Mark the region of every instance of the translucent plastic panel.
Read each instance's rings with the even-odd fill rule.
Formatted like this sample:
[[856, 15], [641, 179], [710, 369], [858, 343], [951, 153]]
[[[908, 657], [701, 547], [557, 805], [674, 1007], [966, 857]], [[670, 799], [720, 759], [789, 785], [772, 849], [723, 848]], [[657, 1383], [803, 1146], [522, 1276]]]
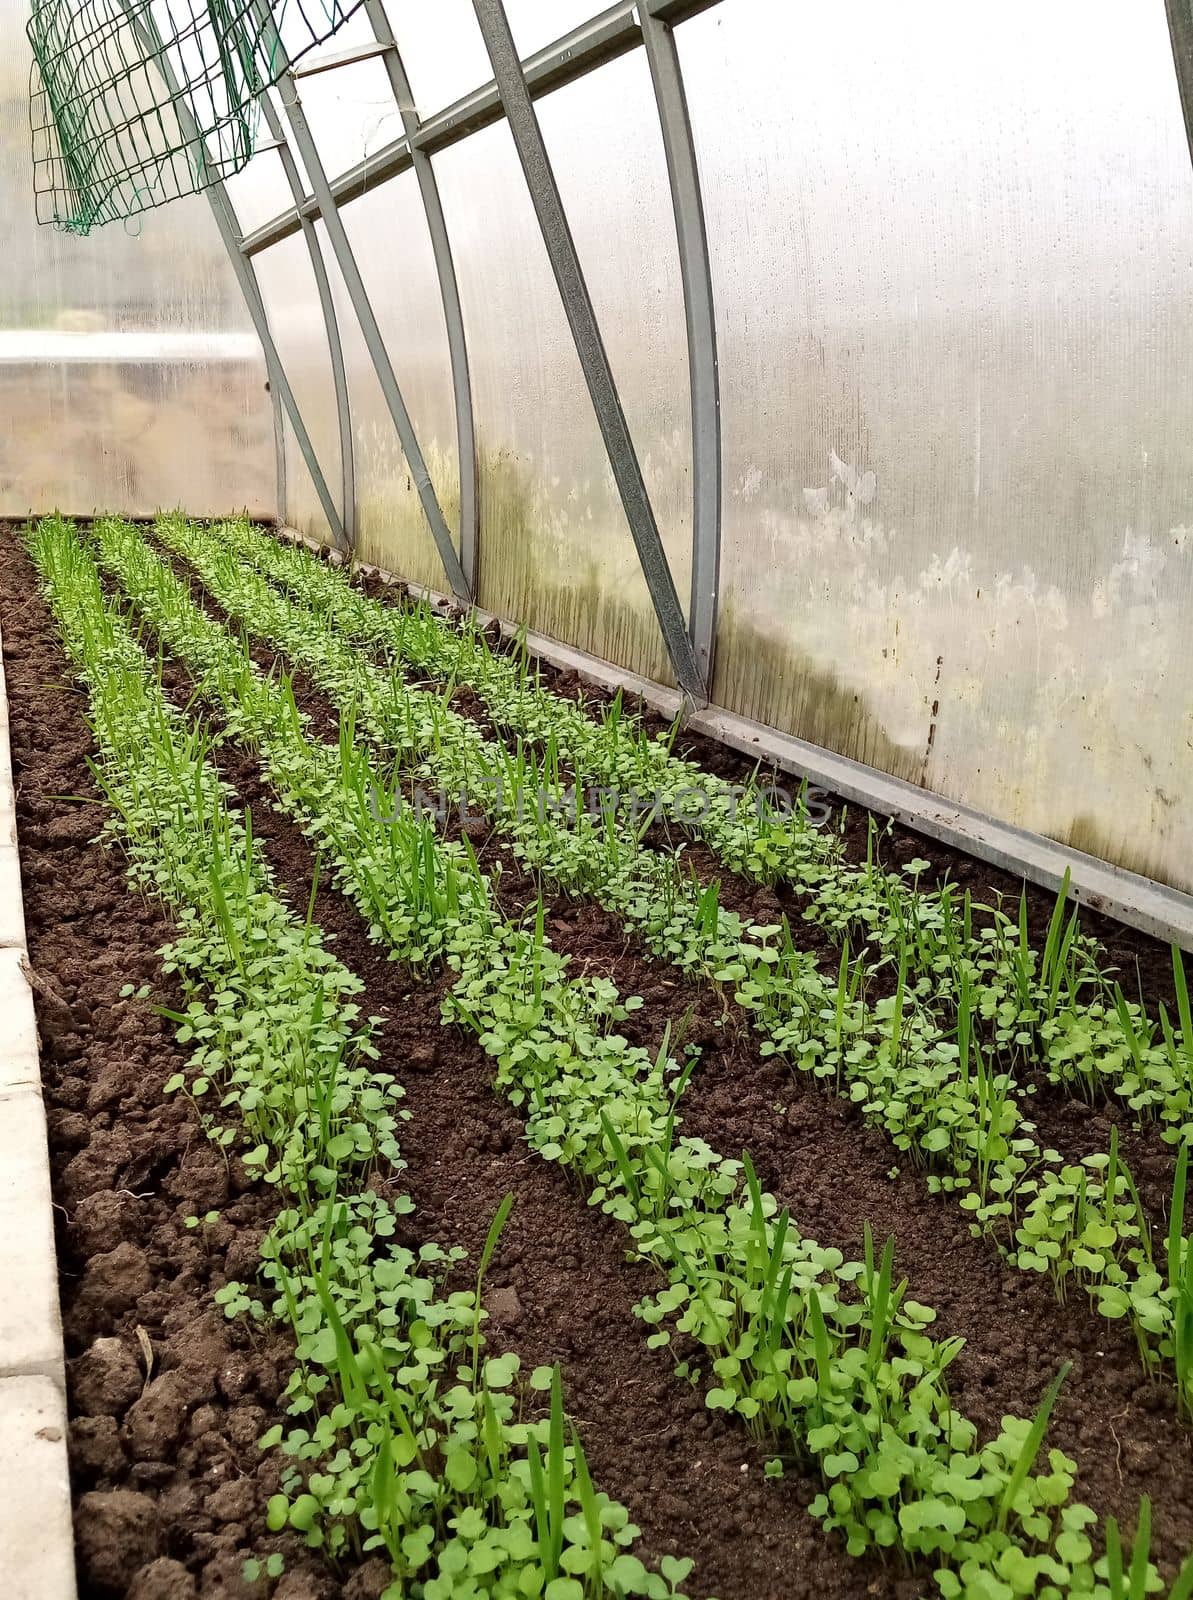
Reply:
[[[459, 510], [458, 458], [448, 349], [433, 258], [416, 180], [406, 173], [344, 209], [343, 218], [446, 521], [458, 540]], [[349, 380], [355, 445], [357, 550], [361, 558], [443, 592], [449, 585], [360, 328], [333, 262], [331, 270]]]
[[6, 221], [4, 267], [0, 290], [0, 513], [18, 515], [55, 506], [81, 514], [97, 509], [148, 515], [161, 506], [183, 505], [196, 513], [218, 513], [241, 507], [272, 515], [275, 499], [272, 417], [261, 354], [205, 199], [185, 199], [123, 227], [115, 224], [81, 240], [34, 223], [27, 102], [28, 59], [19, 7], [0, 15], [0, 210]]
[[506, 0], [506, 10], [514, 40], [520, 55], [524, 58], [543, 48], [592, 18], [603, 9], [598, 0]]
[[[341, 505], [341, 469], [335, 400], [327, 338], [306, 241], [300, 233], [280, 242], [254, 259], [271, 330], [335, 505]], [[330, 531], [307, 468], [288, 424], [286, 430], [286, 520], [312, 537], [329, 541]]]
[[[663, 646], [514, 148], [506, 125], [497, 124], [434, 157], [461, 282], [475, 395], [482, 483], [479, 591], [483, 606], [621, 664], [659, 678], [668, 672]], [[606, 182], [599, 202], [610, 217], [628, 201], [621, 183]]]
[[1193, 629], [1193, 184], [1163, 8], [1097, 0], [1079, 9], [1012, 0], [991, 18], [945, 0], [898, 8], [867, 0], [827, 8], [743, 0], [686, 22], [678, 32], [704, 181], [717, 289], [726, 456], [725, 541], [718, 694], [726, 704], [981, 808], [1189, 888], [1193, 886], [1193, 813], [1178, 803], [1193, 777], [1184, 643]]
[[242, 335], [243, 351], [214, 361], [197, 335], [195, 359], [98, 362], [9, 359], [5, 335], [0, 332], [0, 407], [6, 420], [0, 439], [0, 515], [18, 517], [55, 508], [76, 516], [106, 511], [148, 516], [164, 507], [178, 507], [196, 515], [220, 515], [243, 509], [258, 517], [275, 514], [274, 454], [268, 409], [262, 410], [263, 386], [252, 341]]
[[[301, 102], [328, 176], [334, 178], [403, 134], [400, 115], [381, 59], [374, 57], [299, 78], [298, 87]], [[329, 42], [303, 64], [308, 67], [347, 48], [375, 42], [375, 36], [364, 12], [357, 12]]]
[[668, 175], [649, 70], [643, 51], [622, 57], [538, 102], [540, 121], [619, 388], [685, 614], [688, 608], [691, 570], [691, 419], [683, 295]]
[[476, 21], [471, 0], [437, 0], [433, 7], [424, 0], [387, 0], [386, 9], [411, 85], [418, 111], [423, 120], [493, 78], [489, 61]]
[[[225, 188], [234, 207], [241, 235], [247, 234], [294, 206], [292, 192], [284, 174], [279, 153], [276, 149], [258, 149], [246, 167], [226, 182]], [[267, 129], [262, 134], [262, 141], [270, 142]]]
[[[329, 52], [356, 26], [362, 0], [283, 0], [282, 4], [271, 3], [270, 9], [284, 50], [290, 59], [304, 61]], [[258, 50], [263, 63], [272, 66], [272, 54], [267, 51], [263, 40]]]

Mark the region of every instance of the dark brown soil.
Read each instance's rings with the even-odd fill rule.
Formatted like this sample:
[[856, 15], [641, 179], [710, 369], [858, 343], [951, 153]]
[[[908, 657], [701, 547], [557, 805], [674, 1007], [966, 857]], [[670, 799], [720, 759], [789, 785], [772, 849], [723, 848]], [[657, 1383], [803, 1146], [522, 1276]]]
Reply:
[[1008, 1265], [989, 1241], [973, 1238], [955, 1199], [927, 1195], [922, 1173], [899, 1166], [886, 1135], [866, 1127], [856, 1108], [761, 1052], [738, 1008], [637, 952], [618, 921], [590, 904], [555, 902], [547, 925], [553, 945], [570, 953], [576, 967], [610, 977], [624, 994], [641, 995], [646, 1003], [624, 1026], [632, 1040], [654, 1050], [668, 1021], [673, 1037], [699, 1043], [703, 1054], [681, 1102], [683, 1129], [728, 1154], [748, 1151], [762, 1183], [788, 1208], [801, 1231], [857, 1260], [868, 1221], [879, 1247], [888, 1235], [895, 1240], [896, 1271], [909, 1279], [908, 1295], [938, 1310], [937, 1335], [962, 1335], [966, 1346], [950, 1371], [950, 1392], [987, 1437], [997, 1431], [1004, 1413], [1031, 1416], [1063, 1360], [1074, 1364], [1053, 1415], [1048, 1440], [1078, 1460], [1078, 1494], [1100, 1512], [1132, 1525], [1141, 1494], [1153, 1498], [1157, 1551], [1177, 1563], [1193, 1545], [1193, 1431], [1177, 1416], [1172, 1382], [1146, 1380], [1130, 1332], [1095, 1315], [1085, 1294], [1076, 1289], [1062, 1306], [1047, 1281]]
[[[882, 860], [894, 868], [916, 857], [931, 862], [921, 879], [925, 887], [950, 882], [971, 893], [975, 905], [1001, 903], [1015, 915], [1021, 893], [1026, 893], [1032, 939], [1043, 946], [1056, 897], [1027, 881], [916, 832], [912, 828], [827, 793], [832, 818], [826, 826], [841, 833], [849, 861], [864, 864], [872, 825], [880, 831]], [[1100, 940], [1128, 998], [1142, 997], [1153, 1014], [1161, 1001], [1174, 1013], [1172, 958], [1169, 947], [1105, 915], [1083, 907], [1080, 921], [1085, 930]], [[792, 778], [775, 767], [762, 764], [705, 735], [681, 730], [674, 753], [731, 782], [744, 782], [757, 771], [762, 782], [790, 788]], [[531, 657], [548, 689], [575, 702], [596, 719], [614, 698], [614, 692], [537, 657]], [[359, 583], [372, 597], [396, 604], [409, 592], [404, 584], [391, 585], [362, 575]], [[671, 727], [667, 720], [641, 700], [627, 700], [650, 732], [665, 732]], [[484, 631], [492, 647], [513, 654], [519, 647], [493, 623]], [[450, 604], [439, 609], [447, 621], [459, 619], [459, 609]]]
[[[82, 1595], [245, 1600], [265, 1591], [241, 1581], [241, 1562], [256, 1549], [285, 1551], [292, 1600], [342, 1592], [293, 1538], [263, 1540], [265, 1501], [277, 1489], [278, 1457], [262, 1455], [255, 1442], [272, 1420], [293, 1352], [281, 1335], [255, 1335], [226, 1322], [211, 1296], [229, 1278], [252, 1275], [273, 1197], [251, 1186], [238, 1160], [224, 1161], [207, 1140], [185, 1101], [164, 1099], [160, 1087], [185, 1060], [151, 1003], [119, 996], [125, 983], [150, 983], [167, 1004], [157, 953], [173, 931], [158, 907], [127, 892], [120, 857], [92, 842], [105, 816], [86, 762], [92, 744], [31, 565], [11, 530], [0, 536], [0, 602], [26, 918], [47, 1104], [68, 1373], [71, 1462]], [[217, 1209], [220, 1221], [200, 1231], [186, 1228], [186, 1218]]]
[[[1092, 1106], [1052, 1084], [1041, 1069], [1029, 1067], [1017, 1073], [1041, 1146], [1058, 1150], [1067, 1161], [1108, 1150], [1112, 1131], [1117, 1132], [1120, 1154], [1134, 1178], [1154, 1230], [1160, 1236], [1166, 1230], [1176, 1151], [1162, 1140], [1159, 1123], [1139, 1126], [1118, 1099], [1101, 1100]], [[972, 892], [977, 925], [983, 921], [983, 909], [1001, 903], [1015, 917], [1021, 891], [1027, 892], [1030, 936], [1043, 948], [1055, 902], [1042, 891], [903, 828], [888, 828], [886, 820], [831, 798], [833, 808], [831, 826], [840, 832], [848, 861], [864, 863], [871, 821], [884, 828], [880, 856], [893, 868], [916, 857], [933, 863], [921, 876], [924, 884], [952, 882]], [[764, 886], [726, 868], [709, 846], [682, 825], [659, 820], [643, 836], [646, 846], [666, 853], [682, 847], [686, 861], [702, 885], [718, 882], [721, 906], [764, 924], [787, 918], [796, 947], [813, 956], [825, 976], [836, 980], [842, 952], [836, 936], [804, 918], [807, 902], [792, 882]], [[1106, 947], [1105, 968], [1118, 973], [1125, 993], [1144, 1000], [1154, 1017], [1161, 1002], [1176, 1017], [1171, 950], [1105, 917], [1082, 910], [1082, 925]], [[682, 735], [676, 751], [729, 781], [742, 782], [756, 769], [742, 755], [701, 735]], [[613, 697], [610, 692], [539, 660], [544, 684], [597, 718]], [[454, 710], [475, 722], [487, 736], [501, 739], [479, 697], [466, 686], [456, 686], [452, 698]], [[894, 992], [898, 975], [890, 963], [870, 969], [865, 992], [871, 1001]], [[404, 590], [361, 575], [360, 587], [386, 604], [397, 604]], [[658, 733], [668, 725], [640, 701], [636, 705], [645, 725]], [[511, 649], [494, 623], [483, 631], [491, 645]], [[791, 782], [773, 768], [762, 773], [762, 781]], [[326, 709], [315, 695], [316, 716], [326, 718]]]
[[[804, 1232], [857, 1257], [868, 1220], [878, 1239], [896, 1238], [898, 1269], [910, 1278], [909, 1294], [938, 1308], [940, 1335], [961, 1334], [968, 1343], [952, 1372], [955, 1397], [989, 1437], [1005, 1414], [1031, 1415], [1063, 1359], [1074, 1365], [1049, 1438], [1081, 1465], [1080, 1493], [1100, 1512], [1131, 1526], [1142, 1493], [1153, 1499], [1156, 1551], [1175, 1564], [1193, 1543], [1193, 1436], [1176, 1415], [1172, 1384], [1145, 1380], [1132, 1339], [1121, 1326], [1096, 1319], [1083, 1292], [1061, 1307], [1048, 1284], [1006, 1264], [988, 1241], [973, 1240], [955, 1200], [927, 1196], [922, 1174], [895, 1171], [894, 1154], [884, 1136], [865, 1127], [854, 1106], [820, 1091], [775, 1061], [764, 1059], [740, 1012], [705, 986], [683, 983], [669, 967], [644, 958], [619, 922], [596, 907], [559, 898], [549, 908], [552, 943], [569, 953], [577, 971], [597, 971], [648, 1001], [624, 1029], [633, 1041], [657, 1049], [664, 1026], [700, 1045], [704, 1056], [684, 1098], [683, 1126], [729, 1154], [748, 1149], [763, 1182], [785, 1203]], [[356, 971], [375, 961], [353, 911], [332, 894], [319, 912], [320, 925], [339, 929], [341, 957], [349, 947]], [[481, 847], [482, 856], [500, 856], [502, 899], [510, 910], [530, 901], [536, 889], [494, 834]], [[1096, 1114], [1057, 1097], [1050, 1136], [1071, 1120], [1073, 1142], [1108, 1137]], [[325, 732], [335, 725], [334, 709], [299, 674], [295, 685], [304, 706]], [[267, 801], [256, 767], [248, 761], [235, 776], [238, 789], [255, 797], [255, 815]], [[734, 892], [752, 897], [741, 909], [769, 918], [773, 892], [739, 882]], [[265, 832], [294, 831], [287, 822], [272, 817]], [[195, 598], [218, 611], [196, 581]], [[1134, 1155], [1145, 1174], [1146, 1144]], [[482, 1059], [480, 1084], [489, 1078]]]
[[[624, 1231], [589, 1206], [565, 1173], [541, 1161], [525, 1147], [520, 1117], [494, 1094], [492, 1065], [473, 1040], [440, 1020], [447, 978], [413, 979], [369, 941], [357, 912], [321, 875], [314, 916], [341, 959], [367, 982], [362, 1010], [385, 1019], [380, 1069], [400, 1076], [412, 1121], [403, 1126], [404, 1188], [440, 1243], [463, 1245], [475, 1262], [494, 1214], [508, 1193], [516, 1199], [487, 1280], [493, 1346], [516, 1350], [528, 1367], [561, 1362], [569, 1411], [577, 1419], [596, 1482], [624, 1501], [643, 1530], [645, 1554], [689, 1555], [698, 1563], [688, 1585], [690, 1592], [754, 1600], [866, 1594], [909, 1598], [916, 1584], [883, 1571], [877, 1561], [851, 1562], [805, 1513], [820, 1481], [791, 1468], [779, 1484], [764, 1477], [765, 1452], [673, 1376], [673, 1357], [646, 1349], [643, 1326], [632, 1308], [658, 1282], [651, 1270], [626, 1263]], [[253, 756], [226, 752], [220, 769], [253, 815], [253, 829], [291, 902], [306, 904], [316, 863], [299, 829], [276, 810]], [[317, 730], [336, 737], [337, 714], [299, 673], [293, 691]], [[185, 705], [193, 688], [185, 668], [166, 657], [165, 680], [175, 701]], [[223, 611], [182, 563], [175, 563], [201, 605], [219, 619]], [[254, 645], [254, 660], [270, 667], [270, 652]], [[520, 881], [511, 857], [504, 856], [506, 874]]]
[[[275, 1547], [258, 1536], [277, 1469], [255, 1449], [286, 1373], [284, 1340], [252, 1346], [211, 1309], [211, 1293], [228, 1277], [249, 1273], [270, 1208], [234, 1162], [226, 1172], [184, 1107], [162, 1101], [157, 1087], [180, 1063], [166, 1027], [146, 1005], [117, 998], [123, 982], [160, 981], [156, 950], [171, 936], [168, 921], [126, 892], [119, 860], [90, 844], [100, 813], [54, 797], [95, 794], [83, 762], [90, 744], [27, 559], [7, 541], [0, 548], [0, 611], [9, 684], [31, 957], [42, 983], [39, 1010], [55, 1172], [72, 1392], [72, 1451], [85, 1595], [250, 1596], [238, 1573], [243, 1554]], [[803, 1511], [816, 1485], [793, 1469], [779, 1484], [762, 1479], [763, 1453], [672, 1376], [670, 1357], [649, 1352], [631, 1306], [653, 1280], [625, 1262], [623, 1233], [588, 1207], [563, 1173], [530, 1155], [517, 1117], [492, 1094], [490, 1066], [475, 1044], [439, 1021], [440, 981], [416, 984], [369, 943], [351, 906], [321, 886], [315, 914], [343, 959], [366, 980], [368, 1011], [386, 1016], [381, 1067], [401, 1077], [412, 1116], [401, 1136], [420, 1233], [478, 1252], [491, 1216], [507, 1191], [516, 1201], [488, 1282], [493, 1338], [532, 1365], [558, 1359], [598, 1484], [628, 1503], [648, 1552], [696, 1556], [690, 1592], [753, 1600], [916, 1594], [921, 1586], [843, 1556]], [[1005, 1267], [990, 1248], [969, 1238], [954, 1202], [929, 1200], [918, 1177], [890, 1174], [890, 1146], [860, 1125], [853, 1110], [762, 1059], [737, 1018], [718, 1026], [719, 1000], [641, 959], [618, 926], [593, 907], [561, 902], [551, 908], [551, 938], [575, 960], [649, 999], [636, 1021], [647, 1043], [671, 1017], [705, 1052], [684, 1104], [685, 1127], [728, 1153], [748, 1147], [764, 1183], [779, 1194], [804, 1232], [856, 1254], [867, 1218], [880, 1238], [893, 1231], [912, 1293], [938, 1307], [941, 1333], [961, 1332], [970, 1341], [954, 1372], [957, 1400], [988, 1431], [1004, 1409], [1029, 1412], [1063, 1357], [1076, 1361], [1050, 1437], [1080, 1460], [1082, 1497], [1132, 1523], [1139, 1492], [1154, 1497], [1157, 1552], [1170, 1567], [1193, 1542], [1193, 1455], [1165, 1387], [1145, 1384], [1128, 1344], [1091, 1318], [1083, 1302], [1061, 1309], [1043, 1285]], [[231, 756], [228, 770], [294, 903], [305, 904], [314, 863], [294, 825], [269, 811], [255, 763]], [[370, 1595], [368, 1571], [342, 1583], [287, 1545], [298, 1583], [279, 1587], [276, 1600]], [[188, 1214], [222, 1210], [205, 1243], [183, 1225]], [[146, 1392], [137, 1326], [150, 1337], [156, 1382]]]
[[[791, 1467], [780, 1483], [764, 1478], [767, 1451], [753, 1445], [739, 1427], [705, 1408], [701, 1395], [673, 1377], [674, 1356], [649, 1351], [632, 1306], [658, 1282], [653, 1271], [627, 1262], [625, 1231], [591, 1208], [564, 1172], [539, 1160], [524, 1146], [522, 1120], [492, 1091], [492, 1067], [477, 1044], [439, 1016], [447, 977], [417, 981], [370, 943], [357, 912], [321, 875], [314, 916], [342, 960], [366, 981], [363, 1010], [386, 1019], [378, 1068], [400, 1076], [411, 1120], [403, 1126], [404, 1184], [424, 1228], [445, 1245], [462, 1244], [475, 1262], [493, 1216], [509, 1192], [516, 1200], [489, 1272], [487, 1297], [493, 1346], [517, 1350], [527, 1367], [561, 1362], [567, 1406], [579, 1425], [595, 1481], [626, 1503], [644, 1535], [643, 1557], [668, 1553], [696, 1559], [688, 1592], [756, 1600], [869, 1595], [909, 1600], [917, 1585], [884, 1572], [876, 1559], [851, 1562], [805, 1513], [821, 1482]], [[272, 809], [270, 792], [252, 756], [227, 752], [220, 769], [253, 815], [253, 829], [292, 903], [306, 905], [316, 862], [292, 821]], [[336, 727], [335, 714], [299, 673], [294, 680], [296, 697], [324, 733]], [[167, 657], [164, 680], [177, 703], [185, 704], [193, 688], [185, 669]], [[217, 617], [221, 609], [194, 579], [194, 597]], [[255, 646], [259, 665], [274, 659]]]
[[[271, 1199], [253, 1189], [237, 1159], [224, 1167], [184, 1102], [163, 1100], [159, 1087], [185, 1060], [150, 1003], [119, 997], [124, 983], [149, 983], [166, 1004], [157, 952], [172, 936], [168, 918], [127, 891], [119, 857], [93, 842], [103, 815], [86, 763], [92, 744], [31, 565], [11, 532], [0, 540], [0, 599], [31, 963], [37, 979], [69, 1371], [70, 1444], [82, 1597], [253, 1600], [265, 1591], [240, 1576], [245, 1557], [280, 1548], [289, 1569], [275, 1600], [370, 1600], [382, 1585], [376, 1562], [345, 1578], [320, 1568], [293, 1538], [262, 1537], [266, 1498], [277, 1489], [278, 1462], [255, 1444], [274, 1419], [292, 1352], [282, 1335], [250, 1338], [213, 1308], [212, 1295], [228, 1279], [252, 1274]], [[344, 940], [339, 953], [369, 981], [368, 1009], [387, 1018], [383, 1067], [401, 1073], [413, 1119], [402, 1130], [410, 1187], [425, 1234], [478, 1251], [492, 1215], [508, 1191], [517, 1199], [489, 1279], [494, 1343], [517, 1349], [528, 1366], [560, 1360], [597, 1483], [626, 1502], [644, 1531], [644, 1553], [695, 1556], [690, 1591], [752, 1600], [911, 1595], [917, 1586], [845, 1556], [804, 1511], [818, 1484], [792, 1470], [780, 1484], [763, 1478], [765, 1454], [673, 1377], [669, 1357], [648, 1352], [632, 1306], [653, 1280], [623, 1265], [623, 1237], [557, 1171], [529, 1158], [515, 1117], [492, 1096], [488, 1064], [478, 1048], [440, 1025], [436, 987], [412, 985], [368, 944], [352, 911], [324, 888], [317, 909], [321, 925]], [[257, 824], [296, 903], [305, 904], [312, 863], [296, 830], [258, 805]], [[185, 1222], [213, 1208], [221, 1220], [198, 1233]], [[251, 764], [240, 772], [248, 800], [260, 799]]]
[[[416, 982], [368, 941], [359, 916], [342, 895], [320, 882], [315, 919], [336, 940], [336, 954], [366, 981], [365, 1008], [387, 1018], [382, 1062], [401, 1076], [412, 1120], [403, 1127], [404, 1181], [419, 1214], [444, 1244], [463, 1244], [475, 1262], [494, 1212], [508, 1192], [516, 1199], [487, 1281], [493, 1344], [517, 1350], [527, 1366], [561, 1361], [569, 1411], [577, 1419], [596, 1482], [627, 1503], [651, 1554], [690, 1555], [698, 1562], [688, 1591], [751, 1600], [848, 1595], [910, 1595], [916, 1589], [884, 1575], [875, 1562], [850, 1562], [803, 1512], [819, 1483], [792, 1469], [779, 1484], [765, 1481], [762, 1469], [768, 1452], [755, 1448], [739, 1428], [707, 1411], [700, 1395], [673, 1377], [673, 1356], [649, 1351], [632, 1305], [658, 1282], [651, 1270], [625, 1262], [625, 1231], [590, 1207], [564, 1172], [533, 1155], [524, 1143], [522, 1122], [492, 1089], [492, 1065], [471, 1039], [439, 1018], [446, 979]], [[308, 892], [314, 862], [294, 824], [272, 811], [255, 761], [244, 757], [224, 771], [253, 811], [254, 828], [281, 880], [295, 898]]]

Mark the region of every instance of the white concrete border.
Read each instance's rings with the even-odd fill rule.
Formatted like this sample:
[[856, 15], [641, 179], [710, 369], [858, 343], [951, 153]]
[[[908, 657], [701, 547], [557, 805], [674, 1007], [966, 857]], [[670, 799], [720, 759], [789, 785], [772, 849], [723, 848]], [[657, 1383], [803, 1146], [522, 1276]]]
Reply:
[[53, 1225], [47, 1133], [21, 892], [6, 688], [0, 655], [0, 1565], [4, 1600], [72, 1600], [76, 1593], [72, 1514], [68, 1467], [64, 1358]]
[[[688, 716], [684, 727], [800, 777], [849, 802], [890, 817], [911, 829], [1054, 893], [1069, 873], [1071, 898], [1160, 940], [1193, 952], [1193, 896], [999, 819], [712, 704]], [[670, 719], [679, 714], [685, 701], [679, 691], [625, 670], [547, 636], [531, 632], [526, 635], [527, 648], [535, 656], [606, 689], [622, 688]], [[461, 607], [450, 597], [367, 563], [358, 563], [359, 569], [392, 585], [401, 584], [449, 614], [460, 614]], [[278, 524], [278, 535], [318, 553], [331, 549], [294, 528]], [[484, 623], [496, 621], [507, 638], [518, 634], [516, 625], [474, 606], [474, 614]], [[333, 550], [332, 559], [339, 565], [347, 558]]]

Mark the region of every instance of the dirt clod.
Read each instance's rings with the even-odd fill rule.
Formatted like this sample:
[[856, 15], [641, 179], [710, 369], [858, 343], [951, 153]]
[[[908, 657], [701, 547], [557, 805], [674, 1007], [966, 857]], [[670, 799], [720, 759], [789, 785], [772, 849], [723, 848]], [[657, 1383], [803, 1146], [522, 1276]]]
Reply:
[[70, 1463], [74, 1477], [92, 1483], [120, 1479], [127, 1465], [127, 1457], [120, 1439], [118, 1422], [113, 1415], [75, 1417], [69, 1424], [68, 1437]]
[[85, 1417], [120, 1417], [142, 1393], [144, 1374], [134, 1351], [124, 1339], [113, 1337], [100, 1337], [70, 1367], [70, 1388], [76, 1409]]
[[127, 1600], [196, 1600], [197, 1586], [194, 1578], [180, 1562], [167, 1558], [160, 1558], [141, 1569], [134, 1578], [127, 1595]]
[[169, 1458], [181, 1436], [188, 1417], [188, 1401], [177, 1373], [168, 1373], [149, 1384], [142, 1397], [131, 1406], [125, 1422], [125, 1439], [132, 1456], [139, 1461], [162, 1461]]
[[82, 1578], [97, 1594], [119, 1596], [125, 1593], [130, 1576], [159, 1553], [161, 1535], [155, 1502], [147, 1495], [122, 1489], [86, 1493], [76, 1507], [75, 1528], [77, 1558]]

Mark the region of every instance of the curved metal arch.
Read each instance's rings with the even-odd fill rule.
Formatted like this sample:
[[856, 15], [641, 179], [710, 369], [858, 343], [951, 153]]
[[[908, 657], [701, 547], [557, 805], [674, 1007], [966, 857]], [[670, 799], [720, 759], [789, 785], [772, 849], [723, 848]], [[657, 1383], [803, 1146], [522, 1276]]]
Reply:
[[697, 662], [653, 508], [560, 193], [502, 0], [472, 0], [508, 125], [513, 138], [608, 457], [669, 659], [681, 689], [694, 705], [707, 704], [707, 688]]
[[[449, 347], [457, 437], [460, 503], [460, 554], [464, 575], [471, 592], [476, 595], [479, 548], [479, 499], [477, 445], [469, 359], [457, 273], [436, 177], [430, 156], [418, 144], [421, 126], [408, 76], [382, 0], [364, 0], [364, 9], [379, 44], [384, 46], [382, 60], [398, 107], [419, 188], [434, 257]], [[301, 196], [295, 195], [296, 205], [301, 206]]]
[[[299, 154], [303, 161], [338, 264], [433, 537], [453, 594], [467, 604], [472, 598], [393, 367], [322, 162], [291, 74], [283, 70], [276, 86]], [[251, 0], [269, 46], [280, 64], [285, 60], [284, 47], [266, 0]]]
[[[342, 524], [347, 550], [354, 550], [356, 542], [355, 450], [349, 389], [340, 333], [331, 286], [315, 224], [304, 216], [301, 224], [310, 259], [327, 336], [336, 403], [341, 459]], [[297, 165], [287, 142], [281, 120], [267, 90], [261, 96], [260, 101], [271, 136], [277, 143], [277, 152], [296, 206], [305, 198], [305, 190]]]
[[684, 300], [690, 385], [693, 480], [692, 562], [688, 631], [704, 681], [711, 692], [720, 582], [722, 450], [716, 313], [702, 191], [680, 62], [672, 25], [644, 5], [640, 12], [640, 24], [655, 95], [672, 196]]
[[1191, 156], [1193, 158], [1193, 12], [1190, 7], [1190, 0], [1166, 0], [1166, 12], [1181, 104]]
[[[255, 268], [243, 249], [235, 210], [223, 182], [216, 182], [205, 190], [244, 300], [262, 345], [272, 396], [275, 392], [290, 419], [299, 449], [306, 463], [320, 503], [336, 541], [346, 548], [347, 542], [341, 517], [329, 490], [271, 331]], [[197, 125], [187, 103], [148, 12], [139, 17], [132, 9], [130, 0], [120, 0], [136, 34], [147, 42], [174, 103], [185, 136], [203, 146]], [[278, 485], [279, 500], [284, 502], [285, 480], [283, 440]], [[275, 408], [275, 445], [277, 413]]]

